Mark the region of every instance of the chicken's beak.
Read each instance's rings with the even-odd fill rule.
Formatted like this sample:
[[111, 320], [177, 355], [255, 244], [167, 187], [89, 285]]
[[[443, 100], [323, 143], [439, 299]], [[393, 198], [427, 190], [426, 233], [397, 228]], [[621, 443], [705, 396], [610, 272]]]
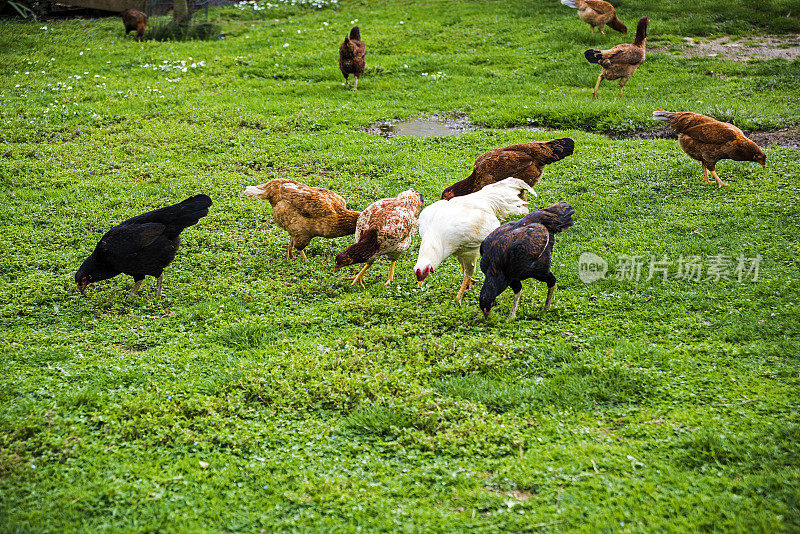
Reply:
[[335, 272], [339, 270], [341, 267], [339, 266], [335, 266], [333, 271]]
[[424, 281], [425, 280], [419, 280], [417, 281], [418, 287], [421, 287], [423, 285]]
[[86, 285], [84, 285], [78, 284], [77, 287], [82, 296], [85, 296], [85, 291]]
[[485, 309], [483, 310], [482, 310], [484, 317], [485, 320], [488, 320], [491, 310], [489, 309]]

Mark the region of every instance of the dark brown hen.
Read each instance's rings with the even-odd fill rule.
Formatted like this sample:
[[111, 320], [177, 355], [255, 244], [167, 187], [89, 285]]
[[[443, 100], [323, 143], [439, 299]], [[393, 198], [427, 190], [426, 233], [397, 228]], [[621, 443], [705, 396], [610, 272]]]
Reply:
[[137, 31], [137, 41], [141, 41], [146, 29], [148, 21], [148, 16], [144, 12], [134, 9], [127, 9], [120, 14], [125, 27], [125, 35], [132, 31]]
[[509, 177], [519, 178], [533, 188], [540, 179], [545, 165], [556, 162], [572, 154], [574, 150], [574, 141], [570, 138], [562, 138], [546, 142], [535, 142], [512, 145], [504, 148], [494, 149], [483, 154], [476, 159], [472, 173], [469, 177], [450, 186], [443, 191], [441, 199], [448, 200], [456, 196], [461, 196], [477, 192], [487, 185], [498, 182]]
[[91, 255], [84, 261], [74, 277], [79, 290], [83, 293], [88, 284], [111, 278], [122, 273], [133, 276], [135, 283], [130, 295], [135, 295], [146, 275], [157, 277], [158, 281], [156, 298], [160, 297], [164, 270], [173, 260], [180, 244], [180, 233], [186, 228], [195, 224], [207, 214], [212, 202], [208, 195], [196, 195], [177, 204], [148, 212], [129, 219], [114, 227], [101, 238]]
[[570, 204], [562, 202], [550, 207], [534, 212], [515, 222], [504, 224], [488, 235], [481, 245], [480, 252], [482, 256], [480, 266], [485, 275], [485, 280], [480, 293], [479, 306], [487, 320], [498, 295], [510, 286], [514, 292], [514, 300], [509, 319], [515, 318], [522, 288], [521, 281], [530, 278], [545, 282], [549, 287], [544, 312], [548, 310], [552, 301], [556, 279], [550, 271], [551, 257], [555, 240], [554, 234], [567, 229], [573, 225], [572, 216], [575, 212]]
[[357, 90], [358, 79], [363, 75], [365, 68], [365, 61], [366, 47], [361, 37], [359, 28], [356, 26], [351, 29], [349, 36], [345, 38], [339, 49], [339, 67], [346, 81], [349, 86], [349, 75], [353, 74], [355, 78], [353, 90]]

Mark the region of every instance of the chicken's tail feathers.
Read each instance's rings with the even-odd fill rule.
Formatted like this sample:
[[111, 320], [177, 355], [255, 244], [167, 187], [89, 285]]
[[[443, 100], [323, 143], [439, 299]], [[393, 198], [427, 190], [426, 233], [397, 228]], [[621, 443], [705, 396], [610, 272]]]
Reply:
[[616, 17], [607, 24], [607, 25], [613, 29], [623, 34], [627, 34], [627, 26], [617, 17]]
[[191, 197], [179, 203], [176, 207], [181, 208], [174, 214], [174, 218], [171, 222], [172, 225], [184, 228], [196, 224], [199, 220], [207, 215], [210, 207], [213, 203], [210, 197], [204, 194], [200, 194]]
[[561, 0], [561, 4], [562, 4], [571, 8], [577, 9], [579, 7], [578, 2], [577, 0]]
[[573, 154], [574, 150], [574, 140], [570, 138], [559, 138], [543, 144], [549, 147], [552, 153], [551, 157], [548, 158], [543, 162], [548, 164], [559, 161]]
[[671, 121], [675, 114], [674, 113], [660, 110], [658, 110], [653, 112], [652, 117], [655, 120], [669, 122]]
[[349, 39], [357, 40], [361, 40], [360, 30], [358, 26], [354, 26], [350, 31], [349, 35]]
[[209, 208], [213, 203], [211, 199], [208, 195], [203, 194], [199, 194], [188, 198], [180, 203], [180, 205], [190, 205], [196, 209]]
[[598, 50], [589, 49], [584, 52], [584, 55], [588, 62], [597, 64], [602, 58], [602, 52]]
[[528, 216], [532, 222], [536, 222], [542, 224], [551, 232], [556, 233], [563, 231], [569, 228], [573, 225], [572, 215], [576, 212], [569, 203], [561, 202], [552, 206], [534, 212]]
[[256, 185], [246, 186], [244, 193], [245, 195], [252, 198], [259, 198], [263, 197], [264, 193], [264, 189], [260, 186]]
[[184, 229], [197, 223], [200, 219], [208, 214], [209, 208], [213, 203], [210, 197], [203, 194], [199, 194], [191, 197], [177, 204], [158, 209], [136, 216], [125, 221], [125, 223], [144, 224], [156, 222], [167, 225], [166, 236], [176, 236]]

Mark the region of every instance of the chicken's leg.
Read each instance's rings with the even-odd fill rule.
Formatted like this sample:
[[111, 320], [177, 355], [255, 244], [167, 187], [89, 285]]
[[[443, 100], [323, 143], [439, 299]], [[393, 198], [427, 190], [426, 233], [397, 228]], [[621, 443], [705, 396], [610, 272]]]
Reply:
[[162, 271], [157, 280], [157, 288], [156, 297], [157, 299], [162, 297], [163, 296], [162, 291], [162, 286], [164, 273]]
[[510, 313], [508, 319], [511, 320], [515, 319], [518, 306], [521, 295], [521, 287], [519, 291], [519, 292], [515, 293], [514, 295], [514, 299]]
[[604, 78], [604, 77], [601, 71], [601, 73], [599, 76], [593, 92], [593, 97], [596, 101], [597, 99], [597, 93], [600, 83]]
[[459, 256], [457, 258], [460, 264], [461, 264], [463, 277], [462, 283], [456, 297], [456, 301], [461, 305], [463, 296], [472, 286], [477, 280], [473, 279], [472, 276], [474, 274], [477, 260], [478, 253]]
[[629, 79], [630, 78], [620, 78], [619, 82], [618, 83], [618, 96], [622, 98], [622, 89]]
[[294, 242], [293, 238], [290, 237], [290, 239], [289, 243], [287, 247], [287, 258], [293, 258], [293, 254], [292, 250], [294, 246]]
[[393, 281], [396, 260], [391, 260], [389, 271], [389, 273], [386, 281], [385, 284], [388, 285]]
[[137, 293], [141, 285], [142, 285], [143, 279], [135, 282], [135, 284], [131, 290], [129, 294], [130, 297], [134, 297]]
[[715, 179], [718, 185], [718, 187], [729, 186], [729, 184], [722, 181], [719, 177], [716, 172], [712, 170], [711, 173], [712, 175]]
[[304, 261], [308, 261], [307, 257], [303, 250], [298, 250], [299, 254], [300, 254]]
[[545, 313], [549, 310], [552, 300], [554, 292], [555, 286], [555, 285], [548, 287], [548, 292], [546, 300], [543, 311], [543, 313]]
[[355, 80], [354, 84], [353, 91], [355, 91], [357, 90], [357, 86], [359, 78], [360, 77], [354, 76]]
[[354, 277], [345, 277], [344, 280], [351, 280], [353, 281], [351, 285], [355, 285], [356, 283], [360, 284], [363, 289], [365, 286], [363, 282], [363, 277], [365, 272], [371, 267], [371, 263], [367, 263]]
[[702, 165], [702, 169], [704, 177], [704, 178], [702, 181], [705, 183], [709, 183], [708, 175], [708, 171], [704, 163]]

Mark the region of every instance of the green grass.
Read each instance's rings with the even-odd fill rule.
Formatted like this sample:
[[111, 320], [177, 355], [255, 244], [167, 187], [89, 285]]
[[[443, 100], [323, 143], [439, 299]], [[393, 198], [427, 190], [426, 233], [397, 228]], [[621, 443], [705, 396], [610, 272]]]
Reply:
[[[344, 2], [336, 8], [212, 9], [208, 22], [221, 25], [224, 40], [134, 43], [117, 18], [30, 23], [0, 22], [0, 243], [0, 342], [5, 349], [0, 369], [0, 531], [486, 531], [797, 531], [800, 527], [799, 410], [800, 302], [800, 152], [770, 146], [767, 168], [725, 160], [716, 167], [728, 189], [700, 183], [700, 167], [671, 140], [617, 141], [602, 134], [658, 127], [649, 117], [654, 109], [695, 110], [733, 121], [749, 130], [800, 124], [800, 62], [777, 60], [740, 63], [651, 53], [618, 100], [613, 84], [601, 86], [599, 102], [590, 100], [597, 69], [582, 58], [583, 49], [631, 41], [632, 35], [592, 36], [573, 11], [555, 2]], [[526, 281], [517, 321], [508, 322], [511, 293], [502, 294], [488, 322], [477, 309], [477, 287], [455, 304], [460, 275], [456, 262], [449, 259], [418, 289], [412, 271], [418, 240], [399, 263], [395, 285], [383, 286], [389, 263], [376, 262], [362, 291], [332, 272], [333, 259], [353, 238], [312, 241], [308, 263], [284, 258], [287, 235], [272, 224], [268, 204], [243, 197], [243, 187], [280, 176], [338, 190], [355, 210], [413, 186], [429, 201], [470, 170], [475, 157], [493, 147], [563, 136], [576, 139], [575, 155], [546, 168], [533, 208], [568, 200], [576, 209], [575, 226], [558, 236], [552, 267], [558, 283], [553, 309], [543, 316], [544, 284]], [[155, 282], [148, 278], [138, 298], [126, 298], [133, 281], [124, 276], [90, 286], [84, 299], [75, 288], [73, 273], [106, 230], [124, 218], [201, 192], [215, 200], [209, 215], [184, 233], [183, 245], [165, 275], [165, 299], [154, 301]], [[629, 28], [643, 14], [651, 17], [650, 45], [672, 45], [687, 37], [760, 35], [799, 31], [800, 6], [788, 0], [750, 9], [748, 3], [628, 1], [616, 5]], [[651, 258], [762, 256], [758, 280], [676, 280], [674, 262], [668, 280], [602, 280], [586, 286], [578, 277], [578, 257], [590, 250], [615, 265], [626, 254]], [[484, 128], [455, 137], [382, 139], [359, 131], [376, 120], [464, 112]], [[344, 89], [336, 61], [337, 45], [355, 23], [368, 46], [367, 69], [356, 94]], [[557, 132], [509, 129], [521, 125], [547, 125]]]

